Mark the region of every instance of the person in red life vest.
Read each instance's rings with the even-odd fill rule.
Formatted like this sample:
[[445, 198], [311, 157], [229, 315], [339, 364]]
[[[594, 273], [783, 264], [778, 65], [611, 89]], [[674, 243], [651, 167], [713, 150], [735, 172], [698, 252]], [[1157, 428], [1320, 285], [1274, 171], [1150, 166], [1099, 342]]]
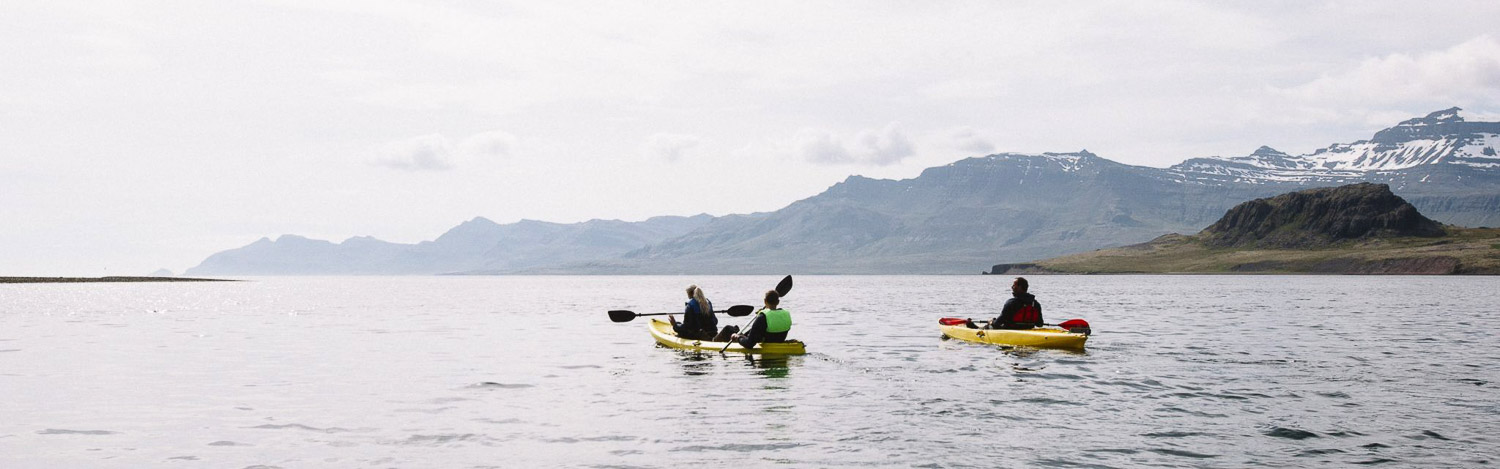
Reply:
[[[1044, 322], [1040, 305], [1032, 294], [1028, 293], [1028, 281], [1022, 277], [1016, 277], [1011, 287], [1013, 297], [1006, 302], [1000, 315], [987, 325], [986, 329], [1029, 329], [1042, 326]], [[977, 327], [970, 321], [969, 328]]]
[[790, 312], [779, 308], [779, 294], [773, 290], [766, 293], [764, 299], [764, 307], [752, 321], [743, 334], [732, 334], [728, 340], [738, 342], [743, 348], [750, 349], [759, 343], [768, 342], [786, 342], [788, 333], [792, 323]]

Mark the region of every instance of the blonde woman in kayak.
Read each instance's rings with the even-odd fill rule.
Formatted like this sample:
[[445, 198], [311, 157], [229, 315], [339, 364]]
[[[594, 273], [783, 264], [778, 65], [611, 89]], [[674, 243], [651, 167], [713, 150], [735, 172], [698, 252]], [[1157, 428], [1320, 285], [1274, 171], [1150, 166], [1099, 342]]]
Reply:
[[717, 332], [717, 319], [714, 314], [712, 304], [703, 293], [702, 289], [695, 285], [689, 285], [686, 290], [688, 300], [685, 305], [684, 320], [679, 324], [672, 315], [668, 315], [668, 320], [673, 326], [674, 332], [683, 339], [712, 340]]
[[779, 294], [773, 290], [766, 293], [764, 299], [765, 305], [748, 327], [744, 334], [735, 334], [730, 336], [730, 341], [736, 341], [746, 349], [753, 348], [756, 344], [766, 342], [785, 342], [792, 323], [790, 312], [779, 308]]

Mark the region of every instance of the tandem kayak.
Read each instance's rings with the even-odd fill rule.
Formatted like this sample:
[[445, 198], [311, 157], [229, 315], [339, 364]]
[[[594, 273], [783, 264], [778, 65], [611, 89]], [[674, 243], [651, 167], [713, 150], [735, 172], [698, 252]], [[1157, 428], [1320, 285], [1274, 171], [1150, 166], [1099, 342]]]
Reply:
[[1009, 346], [1082, 350], [1088, 337], [1087, 334], [1068, 331], [1060, 328], [1040, 328], [1023, 330], [987, 329], [974, 329], [961, 325], [940, 325], [943, 335], [947, 337], [970, 342]]
[[[653, 318], [648, 326], [653, 337], [657, 343], [669, 348], [718, 352], [730, 343], [685, 339], [678, 337], [675, 333], [670, 323], [659, 319]], [[788, 342], [776, 343], [760, 343], [748, 350], [737, 343], [732, 343], [724, 352], [775, 355], [801, 355], [806, 353], [805, 346], [802, 342], [793, 340]]]

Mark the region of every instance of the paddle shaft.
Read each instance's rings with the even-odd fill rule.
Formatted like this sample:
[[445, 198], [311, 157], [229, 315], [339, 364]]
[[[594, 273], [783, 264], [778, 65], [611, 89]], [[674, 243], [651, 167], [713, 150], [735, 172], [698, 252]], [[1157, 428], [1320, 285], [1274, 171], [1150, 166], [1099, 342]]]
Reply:
[[[669, 313], [636, 313], [636, 317], [643, 316], [652, 316], [671, 315], [688, 314], [683, 312], [673, 312]], [[713, 313], [727, 313], [731, 310], [716, 310], [718, 311], [713, 311]]]
[[[975, 323], [984, 323], [988, 324], [994, 321], [986, 320], [969, 320]], [[1047, 326], [1060, 327], [1060, 324], [1041, 323], [1042, 326]]]
[[[1043, 326], [1060, 327], [1065, 329], [1080, 328], [1089, 328], [1087, 322], [1080, 319], [1075, 319], [1056, 324], [1044, 323], [1040, 324]], [[941, 318], [940, 323], [948, 324], [947, 323], [950, 319], [954, 323], [948, 325], [959, 325], [958, 321], [962, 318]], [[993, 322], [989, 320], [974, 320], [965, 318], [961, 320], [976, 323], [982, 323], [989, 324]], [[1075, 323], [1070, 325], [1069, 323]]]

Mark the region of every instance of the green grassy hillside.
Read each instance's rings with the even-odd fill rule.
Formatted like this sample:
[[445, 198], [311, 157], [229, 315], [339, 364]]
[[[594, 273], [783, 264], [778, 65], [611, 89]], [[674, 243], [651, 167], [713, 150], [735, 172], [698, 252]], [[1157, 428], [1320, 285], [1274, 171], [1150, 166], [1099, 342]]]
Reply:
[[1248, 247], [1210, 247], [1201, 237], [1173, 234], [1163, 236], [1147, 243], [1054, 258], [1027, 264], [997, 264], [992, 273], [1255, 273], [1424, 274], [1500, 274], [1500, 229], [1444, 227], [1445, 235], [1437, 237], [1397, 237], [1344, 241], [1314, 248], [1286, 249]]

